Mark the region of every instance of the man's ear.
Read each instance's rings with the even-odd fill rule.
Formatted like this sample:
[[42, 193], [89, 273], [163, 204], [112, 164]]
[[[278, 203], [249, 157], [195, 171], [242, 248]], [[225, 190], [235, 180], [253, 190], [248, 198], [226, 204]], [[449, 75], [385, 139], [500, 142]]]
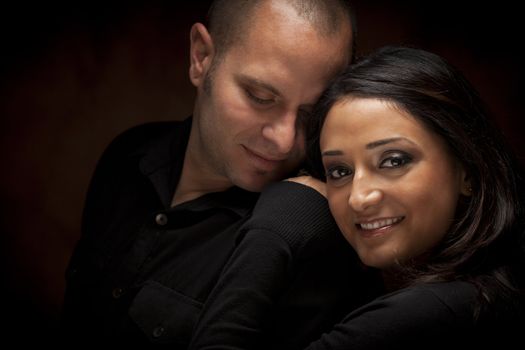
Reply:
[[195, 23], [192, 27], [190, 33], [190, 63], [189, 76], [192, 83], [197, 87], [201, 86], [207, 72], [211, 65], [214, 54], [214, 48], [213, 41], [206, 27], [200, 23]]

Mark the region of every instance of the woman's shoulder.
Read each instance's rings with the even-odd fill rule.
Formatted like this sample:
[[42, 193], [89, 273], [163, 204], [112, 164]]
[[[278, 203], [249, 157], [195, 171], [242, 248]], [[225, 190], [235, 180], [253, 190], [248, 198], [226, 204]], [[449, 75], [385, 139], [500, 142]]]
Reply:
[[477, 297], [478, 293], [476, 287], [471, 283], [464, 281], [449, 281], [451, 282], [428, 283], [422, 283], [403, 289], [398, 292], [401, 298], [413, 299], [414, 298], [434, 298], [453, 310], [458, 309], [472, 308], [477, 301]]
[[382, 296], [348, 314], [346, 318], [329, 333], [324, 335], [320, 340], [312, 344], [308, 349], [344, 348], [363, 349], [419, 349], [423, 344], [425, 348], [440, 349], [444, 347], [454, 347], [460, 344], [466, 344], [475, 337], [474, 332], [473, 301], [476, 295], [475, 287], [469, 283], [459, 282], [417, 284]]
[[404, 310], [403, 315], [410, 315], [414, 320], [419, 318], [431, 320], [428, 316], [432, 315], [437, 316], [459, 325], [474, 324], [474, 310], [477, 304], [477, 297], [478, 293], [476, 288], [472, 283], [461, 281], [452, 281], [450, 282], [426, 283], [416, 284], [396, 291], [379, 298], [376, 302], [384, 305], [393, 310]]

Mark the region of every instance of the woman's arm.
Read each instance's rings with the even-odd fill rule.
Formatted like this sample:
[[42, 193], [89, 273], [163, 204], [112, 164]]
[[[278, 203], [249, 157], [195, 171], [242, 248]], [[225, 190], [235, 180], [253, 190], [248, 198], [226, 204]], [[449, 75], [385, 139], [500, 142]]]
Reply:
[[190, 349], [236, 349], [277, 348], [298, 349], [305, 346], [337, 322], [351, 309], [364, 302], [365, 295], [371, 294], [373, 283], [365, 282], [368, 273], [362, 269], [353, 251], [340, 234], [330, 214], [325, 198], [310, 188], [293, 182], [282, 182], [271, 186], [262, 193], [251, 218], [246, 222], [241, 231], [238, 245], [207, 302], [194, 333]]

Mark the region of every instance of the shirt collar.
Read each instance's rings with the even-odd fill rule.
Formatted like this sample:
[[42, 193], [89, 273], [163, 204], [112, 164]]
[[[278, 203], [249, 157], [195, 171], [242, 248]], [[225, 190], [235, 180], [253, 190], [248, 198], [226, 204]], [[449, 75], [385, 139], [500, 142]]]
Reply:
[[174, 122], [161, 122], [161, 127], [164, 128], [163, 132], [155, 137], [147, 144], [140, 149], [134, 154], [140, 157], [139, 164], [140, 172], [149, 178], [161, 200], [165, 208], [169, 208], [173, 194], [180, 177], [184, 159], [185, 152], [189, 137], [192, 122], [192, 118], [190, 117], [182, 121]]
[[231, 210], [239, 216], [245, 216], [252, 210], [259, 195], [259, 192], [250, 192], [237, 187], [232, 187], [225, 191], [209, 193], [190, 201], [181, 204], [172, 209], [175, 210], [183, 210], [202, 211], [222, 209]]
[[[161, 136], [156, 138], [134, 154], [140, 157], [139, 163], [140, 171], [149, 178], [166, 209], [170, 209], [173, 194], [179, 181], [184, 161], [185, 151], [188, 143], [192, 122], [192, 116], [181, 122], [167, 122], [165, 126], [166, 130]], [[174, 210], [185, 210], [202, 211], [220, 208], [230, 210], [241, 216], [245, 215], [252, 209], [259, 194], [241, 189], [237, 187], [233, 187], [225, 191], [209, 193], [196, 199], [177, 206]]]

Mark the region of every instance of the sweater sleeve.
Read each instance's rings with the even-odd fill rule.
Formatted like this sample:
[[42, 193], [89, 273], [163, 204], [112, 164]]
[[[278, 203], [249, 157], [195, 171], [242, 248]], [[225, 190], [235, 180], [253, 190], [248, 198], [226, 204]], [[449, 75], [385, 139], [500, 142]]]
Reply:
[[299, 183], [284, 181], [268, 186], [258, 200], [252, 216], [242, 228], [246, 233], [253, 229], [262, 229], [276, 234], [286, 242], [295, 256], [309, 257], [324, 249], [333, 242], [332, 237], [341, 238], [336, 224], [330, 212], [326, 198], [314, 189]]
[[[297, 279], [304, 281], [313, 278], [321, 270], [313, 268], [310, 270], [301, 268], [319, 252], [325, 251], [319, 243], [327, 232], [336, 237], [335, 225], [330, 215], [325, 198], [313, 189], [297, 183], [283, 182], [271, 186], [262, 193], [250, 219], [241, 228], [238, 245], [205, 305], [199, 321], [195, 329], [190, 349], [249, 349], [268, 348], [268, 342], [275, 340], [275, 325], [282, 317], [282, 311], [287, 308], [302, 312], [289, 305], [295, 302], [303, 310], [308, 309], [315, 310], [310, 313], [306, 310], [304, 315], [315, 315], [319, 309], [318, 303], [330, 303], [320, 291], [320, 298], [303, 298], [300, 302], [295, 298], [287, 298], [294, 284], [301, 285], [301, 290], [308, 289], [305, 283], [298, 283]], [[298, 325], [286, 324], [284, 334], [291, 337], [296, 334], [292, 328]], [[302, 334], [303, 341], [308, 338]], [[297, 271], [302, 271], [299, 277]]]

